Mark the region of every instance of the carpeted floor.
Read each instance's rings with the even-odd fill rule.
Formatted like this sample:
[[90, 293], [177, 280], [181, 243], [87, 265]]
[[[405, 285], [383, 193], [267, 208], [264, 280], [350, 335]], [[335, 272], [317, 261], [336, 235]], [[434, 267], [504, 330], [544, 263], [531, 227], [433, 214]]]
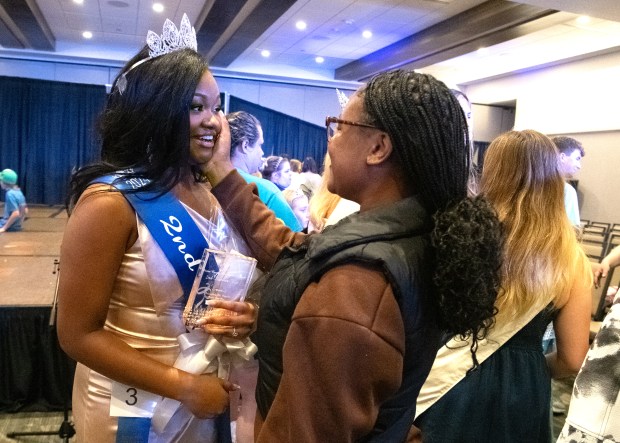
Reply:
[[[64, 419], [64, 412], [58, 412], [49, 413], [43, 412], [24, 412], [20, 413], [0, 414], [0, 443], [18, 442], [25, 443], [56, 443], [66, 440], [60, 437], [60, 432]], [[9, 438], [8, 434], [15, 433], [35, 433], [38, 432], [49, 432], [53, 435], [32, 435], [16, 436], [13, 438]], [[63, 426], [63, 435], [68, 435], [67, 428]], [[71, 419], [69, 415], [69, 424]]]
[[[23, 224], [23, 230], [19, 232], [8, 232], [0, 234], [0, 306], [22, 306], [51, 305], [53, 300], [56, 282], [56, 262], [59, 256], [63, 233], [67, 218], [66, 213], [61, 206], [29, 205], [29, 215]], [[0, 213], [4, 205], [0, 204]]]
[[[64, 440], [59, 437], [59, 431], [64, 420], [64, 412], [58, 412], [46, 413], [38, 412], [26, 412], [22, 413], [0, 413], [0, 443], [16, 442], [29, 443], [56, 443]], [[553, 399], [558, 400], [564, 404], [567, 410], [569, 405], [574, 377], [572, 377], [552, 383], [552, 389]], [[553, 433], [555, 441], [564, 424], [566, 413], [559, 415], [554, 415], [553, 420]], [[7, 434], [13, 432], [54, 432], [53, 436], [22, 436], [12, 439], [7, 437]], [[69, 423], [71, 418], [69, 415]]]

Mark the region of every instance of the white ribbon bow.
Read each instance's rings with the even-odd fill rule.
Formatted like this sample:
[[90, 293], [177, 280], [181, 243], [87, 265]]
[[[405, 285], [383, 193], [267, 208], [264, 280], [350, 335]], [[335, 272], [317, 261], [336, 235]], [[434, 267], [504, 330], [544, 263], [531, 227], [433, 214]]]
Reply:
[[[217, 372], [218, 377], [224, 379], [228, 378], [231, 366], [237, 366], [250, 359], [257, 351], [256, 345], [248, 338], [241, 340], [236, 338], [224, 337], [217, 338], [206, 333], [201, 329], [196, 329], [177, 337], [181, 351], [174, 364], [175, 367], [193, 374], [209, 374]], [[163, 434], [167, 425], [173, 416], [183, 406], [179, 401], [168, 398], [162, 398], [155, 408], [152, 420], [152, 428], [159, 434]], [[188, 410], [188, 419], [193, 416]]]

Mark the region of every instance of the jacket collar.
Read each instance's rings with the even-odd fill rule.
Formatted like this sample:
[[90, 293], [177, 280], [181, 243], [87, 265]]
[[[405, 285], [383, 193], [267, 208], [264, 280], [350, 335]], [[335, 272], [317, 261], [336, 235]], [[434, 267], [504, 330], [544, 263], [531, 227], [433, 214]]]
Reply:
[[359, 244], [371, 242], [375, 239], [393, 239], [429, 233], [432, 227], [432, 220], [415, 195], [386, 206], [363, 212], [357, 212], [341, 220], [335, 225], [327, 227], [322, 233], [310, 236], [308, 247], [308, 257], [314, 259], [327, 254], [333, 254], [345, 245], [349, 247]]

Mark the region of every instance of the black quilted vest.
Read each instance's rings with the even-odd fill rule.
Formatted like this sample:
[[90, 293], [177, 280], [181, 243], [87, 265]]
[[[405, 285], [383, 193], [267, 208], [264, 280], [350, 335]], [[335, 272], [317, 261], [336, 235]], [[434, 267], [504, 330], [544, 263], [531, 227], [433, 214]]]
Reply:
[[354, 214], [344, 219], [335, 226], [329, 227], [321, 234], [309, 236], [307, 243], [298, 249], [285, 249], [263, 283], [257, 331], [253, 338], [259, 349], [259, 375], [256, 393], [257, 404], [262, 417], [266, 417], [278, 387], [282, 372], [282, 350], [294, 310], [305, 288], [312, 282], [318, 281], [325, 272], [334, 267], [348, 263], [365, 263], [382, 270], [392, 287], [404, 320], [406, 339], [402, 385], [396, 394], [381, 406], [373, 431], [361, 441], [394, 442], [404, 441], [414, 416], [417, 395], [431, 367], [439, 345], [440, 334], [438, 329], [431, 278], [432, 258], [429, 236], [429, 218], [415, 198], [411, 197], [385, 208]]

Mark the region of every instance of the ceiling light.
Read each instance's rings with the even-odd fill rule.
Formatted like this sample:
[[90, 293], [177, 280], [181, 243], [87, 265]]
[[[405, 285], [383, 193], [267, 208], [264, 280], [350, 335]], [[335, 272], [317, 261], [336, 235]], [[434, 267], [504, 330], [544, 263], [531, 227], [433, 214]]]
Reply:
[[295, 25], [298, 30], [305, 30], [307, 26], [306, 22], [300, 20], [298, 21], [297, 21]]
[[93, 37], [93, 36], [92, 32], [88, 31], [84, 31], [82, 34], [82, 35], [85, 39], [89, 39]]
[[581, 16], [577, 18], [577, 23], [581, 25], [583, 25], [588, 24], [591, 20], [589, 16]]
[[156, 2], [157, 3], [153, 3], [152, 8], [155, 12], [160, 13], [164, 11], [164, 5]]
[[315, 62], [321, 64], [319, 63], [323, 63], [325, 59], [323, 57], [319, 56], [318, 56], [315, 58]]
[[261, 51], [261, 55], [266, 58], [267, 58], [271, 55], [270, 51], [265, 49]]
[[371, 38], [372, 36], [372, 32], [369, 30], [365, 30], [362, 32], [362, 36], [367, 39]]
[[79, 4], [83, 4], [83, 0], [73, 0], [74, 3]]

